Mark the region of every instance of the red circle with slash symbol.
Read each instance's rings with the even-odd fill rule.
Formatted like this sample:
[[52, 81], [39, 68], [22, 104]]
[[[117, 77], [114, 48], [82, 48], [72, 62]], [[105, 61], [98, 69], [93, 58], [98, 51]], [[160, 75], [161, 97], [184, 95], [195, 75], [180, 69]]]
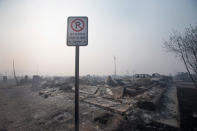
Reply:
[[83, 30], [85, 26], [85, 22], [81, 19], [77, 18], [78, 19], [74, 19], [71, 23], [71, 29], [76, 32], [79, 32]]

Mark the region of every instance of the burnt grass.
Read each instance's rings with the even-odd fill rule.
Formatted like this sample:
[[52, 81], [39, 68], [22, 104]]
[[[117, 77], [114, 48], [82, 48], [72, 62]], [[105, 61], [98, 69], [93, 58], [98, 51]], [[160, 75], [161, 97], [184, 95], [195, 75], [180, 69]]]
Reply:
[[197, 113], [197, 89], [195, 88], [179, 87], [177, 87], [177, 94], [179, 103], [180, 117], [181, 129], [185, 131], [197, 131], [197, 117], [194, 117], [193, 113]]

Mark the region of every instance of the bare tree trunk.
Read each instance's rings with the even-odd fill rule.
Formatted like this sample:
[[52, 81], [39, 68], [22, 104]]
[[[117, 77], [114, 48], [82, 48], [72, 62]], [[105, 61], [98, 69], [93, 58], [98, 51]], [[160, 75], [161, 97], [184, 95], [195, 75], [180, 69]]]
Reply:
[[16, 76], [14, 63], [14, 59], [13, 61], [13, 71], [16, 84], [19, 85], [18, 80]]

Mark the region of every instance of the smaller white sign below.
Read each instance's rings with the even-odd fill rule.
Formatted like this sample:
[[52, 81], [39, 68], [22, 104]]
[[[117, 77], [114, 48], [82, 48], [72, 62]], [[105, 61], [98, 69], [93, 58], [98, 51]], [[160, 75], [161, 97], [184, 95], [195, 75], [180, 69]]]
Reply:
[[68, 17], [67, 24], [67, 45], [70, 46], [87, 46], [88, 44], [88, 17]]

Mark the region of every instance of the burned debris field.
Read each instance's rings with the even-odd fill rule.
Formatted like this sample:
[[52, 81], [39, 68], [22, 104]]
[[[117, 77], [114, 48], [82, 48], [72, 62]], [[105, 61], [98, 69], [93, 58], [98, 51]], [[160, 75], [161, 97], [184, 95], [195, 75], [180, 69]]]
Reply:
[[[103, 77], [95, 76], [86, 76], [80, 77], [79, 100], [79, 111], [80, 125], [79, 127], [81, 131], [135, 131], [137, 130], [142, 131], [146, 130], [177, 131], [185, 129], [196, 130], [196, 95], [191, 96], [191, 92], [195, 93], [196, 89], [195, 88], [190, 92], [182, 87], [177, 87], [185, 84], [178, 82], [173, 82], [170, 77], [162, 76], [159, 78], [144, 77], [146, 76], [140, 74], [133, 77], [126, 76], [115, 79], [110, 76]], [[13, 80], [8, 80], [5, 82], [1, 82], [0, 93], [0, 131], [16, 131], [20, 130], [33, 131], [45, 131], [74, 130], [74, 90], [75, 92], [74, 83], [74, 77], [40, 77], [38, 76], [21, 81], [17, 86]], [[181, 105], [188, 105], [188, 109]], [[185, 97], [181, 97], [180, 95], [185, 95]], [[193, 103], [188, 103], [188, 101], [192, 101]], [[177, 88], [178, 90], [178, 98], [177, 95]], [[188, 113], [187, 117], [184, 115]]]
[[0, 131], [197, 131], [197, 14], [197, 0], [95, 0], [0, 0], [0, 96]]

